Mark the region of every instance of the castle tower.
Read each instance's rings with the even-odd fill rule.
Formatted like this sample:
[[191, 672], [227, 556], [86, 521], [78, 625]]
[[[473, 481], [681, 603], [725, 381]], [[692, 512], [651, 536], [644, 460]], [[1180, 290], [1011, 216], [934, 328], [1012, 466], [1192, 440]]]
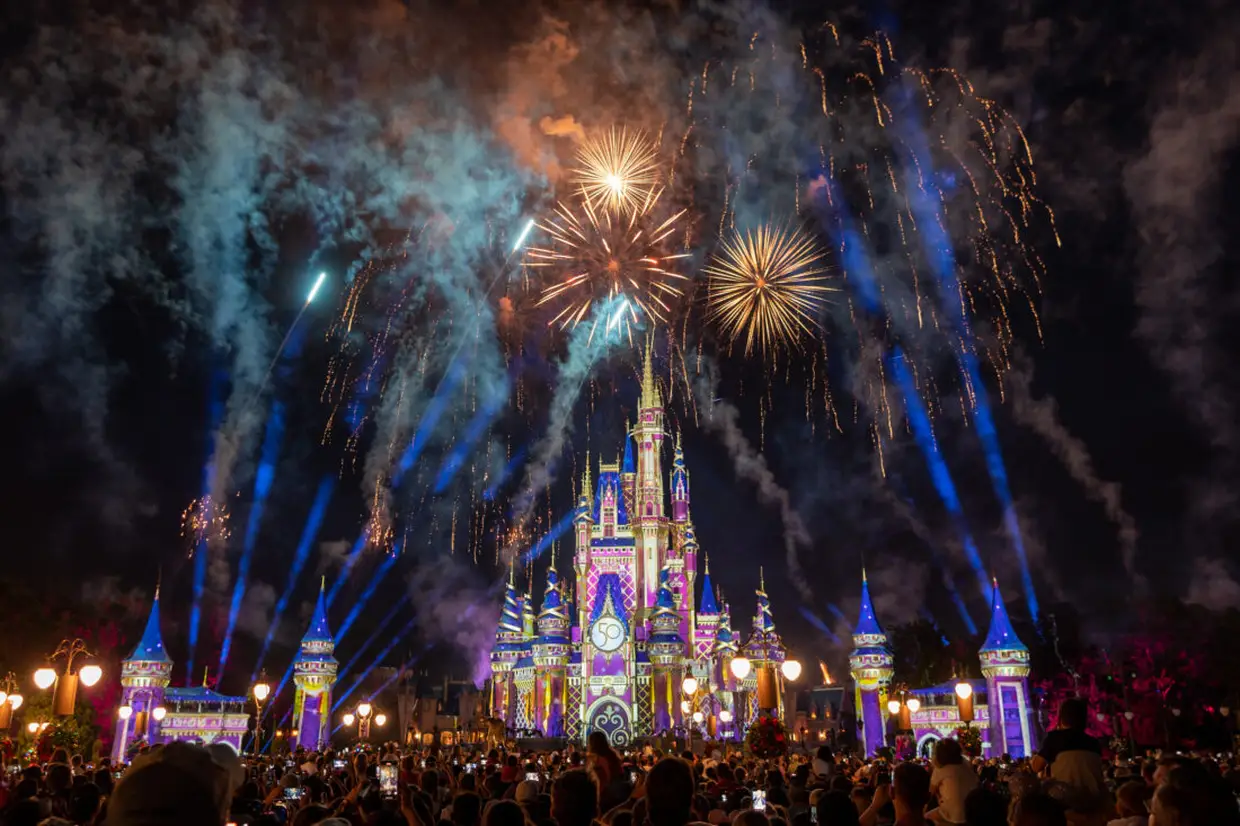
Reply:
[[680, 721], [679, 702], [680, 687], [678, 683], [679, 669], [685, 658], [685, 641], [680, 634], [681, 621], [669, 583], [669, 570], [665, 567], [660, 573], [660, 584], [655, 607], [650, 620], [651, 632], [648, 647], [650, 660], [654, 667], [654, 729], [656, 733], [669, 729]]
[[538, 635], [531, 648], [536, 671], [536, 703], [535, 724], [547, 737], [563, 736], [566, 693], [566, 669], [571, 653], [570, 622], [562, 597], [558, 574], [553, 564], [549, 571], [541, 609], [537, 619]]
[[151, 610], [142, 637], [129, 657], [122, 662], [121, 671], [122, 698], [121, 706], [131, 709], [130, 715], [123, 720], [118, 714], [112, 756], [114, 764], [124, 763], [127, 746], [140, 739], [149, 744], [158, 732], [159, 724], [152, 715], [154, 709], [162, 706], [165, 692], [169, 684], [173, 663], [167, 653], [162, 638], [160, 626], [160, 588], [157, 584]]
[[308, 630], [301, 642], [300, 649], [294, 660], [295, 698], [292, 725], [298, 730], [297, 744], [309, 750], [318, 750], [326, 747], [330, 741], [331, 725], [332, 689], [336, 679], [338, 664], [334, 657], [334, 638], [328, 623], [324, 579], [321, 586], [314, 614]]
[[[695, 619], [692, 656], [699, 661], [709, 662], [720, 625], [720, 614], [709, 571], [709, 561], [707, 556], [702, 579], [702, 596]], [[692, 534], [691, 525], [687, 532], [686, 546]], [[720, 685], [712, 673], [711, 684]], [[697, 544], [695, 538], [692, 543]]]
[[776, 630], [768, 596], [765, 591], [764, 576], [760, 568], [760, 585], [756, 591], [757, 603], [751, 634], [744, 647], [745, 655], [752, 663], [752, 670], [745, 682], [752, 692], [751, 710], [754, 714], [747, 719], [755, 719], [758, 710], [775, 710], [782, 718], [782, 693], [779, 689], [780, 676], [779, 668], [786, 657], [786, 651]]
[[666, 542], [666, 527], [661, 452], [664, 435], [664, 415], [662, 399], [653, 376], [653, 358], [650, 340], [648, 340], [643, 364], [638, 419], [633, 435], [637, 450], [635, 505], [634, 512], [631, 516], [635, 527], [640, 587], [639, 610], [649, 610], [655, 605], [662, 566], [661, 552]]
[[982, 674], [986, 680], [989, 729], [987, 740], [991, 744], [986, 756], [996, 756], [1006, 753], [1015, 758], [1028, 757], [1032, 752], [1028, 680], [1030, 657], [1028, 650], [1013, 631], [996, 579], [993, 583], [991, 619], [988, 635], [979, 652]]
[[492, 714], [507, 721], [512, 719], [513, 692], [510, 678], [511, 672], [521, 655], [523, 647], [523, 632], [521, 610], [513, 578], [513, 569], [510, 564], [509, 580], [506, 587], [503, 606], [496, 634], [496, 641], [491, 651], [492, 691], [491, 702]]
[[873, 755], [877, 749], [885, 745], [886, 735], [886, 711], [887, 693], [893, 674], [893, 658], [886, 636], [876, 618], [868, 587], [868, 581], [863, 569], [862, 598], [859, 618], [853, 633], [854, 649], [849, 658], [850, 672], [855, 684], [855, 705], [858, 730], [857, 736], [866, 756]]

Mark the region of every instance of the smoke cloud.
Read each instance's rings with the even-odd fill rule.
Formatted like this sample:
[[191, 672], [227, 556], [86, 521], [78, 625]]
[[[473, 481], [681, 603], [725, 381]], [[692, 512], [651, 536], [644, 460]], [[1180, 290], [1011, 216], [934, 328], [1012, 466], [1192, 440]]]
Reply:
[[698, 407], [707, 413], [699, 418], [705, 428], [719, 436], [731, 457], [737, 477], [756, 485], [760, 501], [764, 504], [776, 506], [783, 524], [789, 578], [805, 600], [809, 603], [813, 598], [812, 590], [806, 582], [798, 558], [798, 549], [812, 549], [813, 542], [808, 530], [792, 504], [790, 494], [778, 484], [763, 455], [753, 447], [742, 431], [739, 424], [740, 412], [734, 405], [718, 397], [719, 376], [714, 362], [704, 360], [704, 370], [694, 379], [694, 392]]
[[1190, 604], [1199, 605], [1211, 611], [1220, 611], [1240, 609], [1240, 584], [1233, 577], [1226, 562], [1217, 558], [1206, 559], [1198, 558], [1193, 563], [1191, 579], [1185, 601]]
[[449, 556], [424, 562], [409, 578], [408, 585], [417, 616], [417, 629], [423, 641], [428, 645], [440, 644], [463, 658], [476, 685], [480, 687], [489, 676], [490, 670], [489, 656], [500, 614], [499, 584], [487, 584], [476, 570]]

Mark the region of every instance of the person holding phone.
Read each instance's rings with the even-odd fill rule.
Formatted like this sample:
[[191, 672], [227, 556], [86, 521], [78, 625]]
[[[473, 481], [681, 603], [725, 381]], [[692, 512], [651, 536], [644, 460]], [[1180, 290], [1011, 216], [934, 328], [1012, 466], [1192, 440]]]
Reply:
[[930, 775], [921, 765], [906, 762], [898, 765], [891, 774], [891, 783], [881, 782], [876, 787], [873, 802], [860, 818], [861, 826], [877, 826], [880, 810], [889, 804], [893, 805], [895, 815], [894, 826], [924, 826], [927, 822], [923, 814], [925, 807], [930, 800]]

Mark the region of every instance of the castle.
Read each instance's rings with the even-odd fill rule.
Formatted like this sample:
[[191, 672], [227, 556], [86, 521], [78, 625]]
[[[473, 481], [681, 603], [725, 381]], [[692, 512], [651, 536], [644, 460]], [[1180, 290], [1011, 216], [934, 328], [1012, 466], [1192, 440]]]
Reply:
[[[227, 742], [239, 751], [248, 735], [251, 717], [246, 705], [253, 702], [251, 697], [223, 695], [205, 686], [170, 687], [173, 665], [162, 640], [158, 585], [144, 632], [133, 652], [121, 664], [122, 701], [115, 723], [112, 758], [119, 764], [126, 761], [127, 751], [137, 744], [153, 745], [182, 739], [202, 743]], [[324, 587], [322, 582], [313, 617], [290, 669], [296, 687], [291, 735], [296, 744], [315, 751], [326, 746], [330, 738], [331, 691], [337, 674], [333, 637], [328, 624]]]
[[[616, 747], [685, 726], [716, 736], [737, 736], [761, 708], [781, 712], [782, 698], [777, 670], [786, 653], [776, 629], [764, 586], [759, 588], [752, 631], [742, 647], [732, 629], [729, 606], [711, 586], [708, 563], [698, 544], [691, 516], [689, 475], [678, 439], [665, 485], [663, 454], [665, 444], [664, 411], [648, 348], [643, 364], [637, 423], [626, 434], [620, 463], [600, 463], [595, 484], [587, 461], [574, 517], [573, 587], [566, 589], [553, 562], [536, 616], [533, 594], [520, 594], [510, 573], [491, 657], [490, 709], [509, 729], [579, 740], [601, 730]], [[741, 652], [751, 668], [740, 680], [731, 665]]]
[[[985, 757], [1007, 754], [1016, 759], [1033, 754], [1033, 729], [1028, 680], [1030, 669], [1030, 654], [1013, 630], [997, 581], [993, 581], [990, 628], [978, 652], [983, 680], [969, 680], [907, 690], [904, 699], [908, 712], [906, 733], [911, 733], [918, 753], [925, 755], [937, 740], [954, 735], [972, 711], [970, 723], [979, 727]], [[868, 584], [863, 572], [860, 616], [853, 632], [854, 649], [850, 656], [850, 672], [854, 682], [857, 741], [867, 756], [893, 741], [901, 714], [888, 708], [891, 701], [900, 702], [891, 691], [895, 659], [874, 611]], [[908, 698], [916, 699], [914, 708]]]

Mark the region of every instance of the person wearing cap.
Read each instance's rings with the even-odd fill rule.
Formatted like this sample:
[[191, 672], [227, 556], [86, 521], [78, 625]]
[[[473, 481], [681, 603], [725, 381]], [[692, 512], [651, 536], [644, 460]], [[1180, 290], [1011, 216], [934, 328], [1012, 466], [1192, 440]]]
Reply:
[[117, 784], [107, 807], [107, 826], [218, 826], [224, 822], [232, 792], [229, 768], [218, 763], [206, 748], [182, 742], [174, 742], [152, 749], [135, 760]]

